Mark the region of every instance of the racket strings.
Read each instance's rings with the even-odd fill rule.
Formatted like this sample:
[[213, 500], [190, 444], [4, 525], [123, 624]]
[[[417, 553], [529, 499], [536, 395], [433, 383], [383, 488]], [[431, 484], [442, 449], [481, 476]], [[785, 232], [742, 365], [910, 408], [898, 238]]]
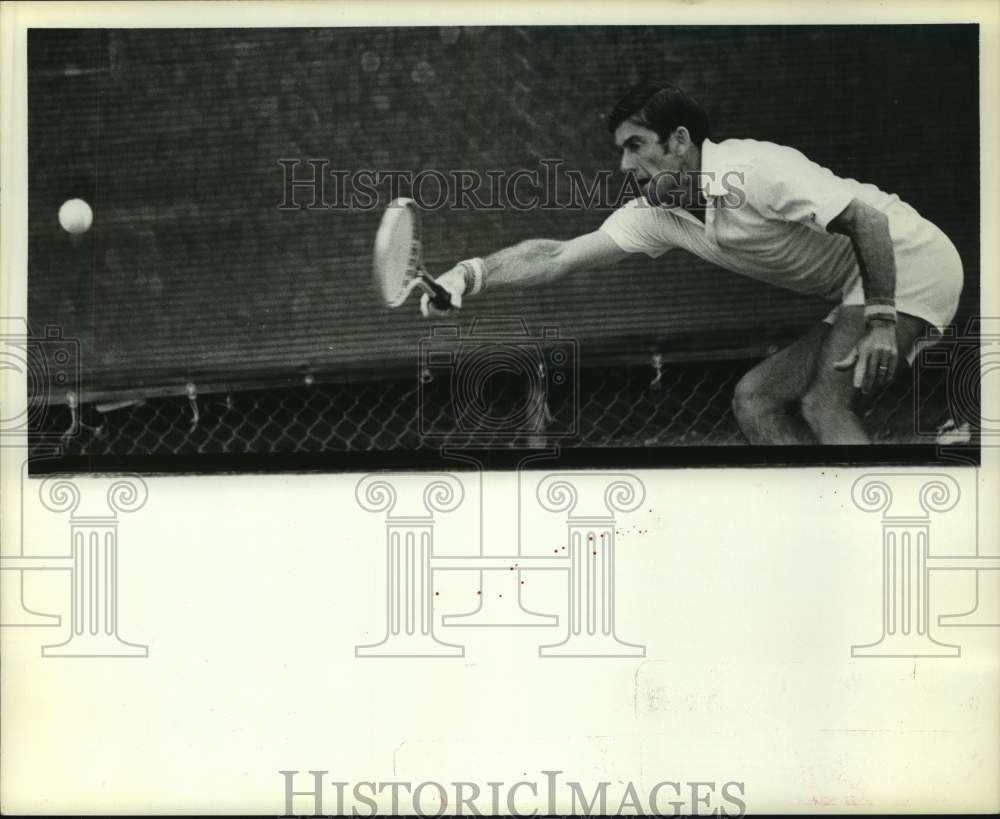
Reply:
[[397, 307], [404, 303], [413, 289], [421, 284], [421, 258], [422, 250], [417, 223], [417, 215], [409, 205], [401, 205], [398, 210], [388, 211], [376, 238], [376, 259], [375, 272], [386, 306]]

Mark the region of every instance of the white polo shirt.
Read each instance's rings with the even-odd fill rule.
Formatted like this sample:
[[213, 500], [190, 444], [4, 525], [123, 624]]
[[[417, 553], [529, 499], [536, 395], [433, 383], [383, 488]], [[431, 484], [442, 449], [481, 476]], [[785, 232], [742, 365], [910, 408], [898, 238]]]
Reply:
[[815, 295], [839, 302], [857, 284], [860, 273], [850, 238], [827, 232], [827, 225], [856, 197], [888, 215], [897, 269], [897, 307], [901, 296], [934, 291], [934, 310], [918, 309], [932, 323], [949, 322], [948, 305], [957, 303], [962, 277], [959, 256], [943, 233], [895, 195], [886, 193], [873, 185], [838, 177], [792, 148], [762, 141], [731, 139], [716, 144], [706, 139], [702, 148], [702, 188], [709, 199], [704, 223], [683, 209], [651, 206], [645, 197], [636, 198], [614, 212], [600, 227], [624, 251], [658, 257], [677, 246], [725, 269], [799, 293]]

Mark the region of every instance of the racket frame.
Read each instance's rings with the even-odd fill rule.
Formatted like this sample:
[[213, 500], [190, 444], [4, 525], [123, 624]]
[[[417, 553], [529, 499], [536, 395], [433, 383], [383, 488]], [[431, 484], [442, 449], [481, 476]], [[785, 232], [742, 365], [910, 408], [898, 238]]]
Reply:
[[406, 208], [413, 223], [407, 261], [405, 267], [406, 273], [402, 290], [394, 299], [385, 301], [387, 307], [394, 308], [401, 306], [407, 299], [412, 291], [418, 287], [428, 294], [431, 304], [441, 311], [452, 309], [451, 293], [433, 279], [424, 266], [422, 255], [422, 245], [419, 212], [413, 199], [405, 198], [394, 199], [388, 206], [387, 210], [395, 207]]

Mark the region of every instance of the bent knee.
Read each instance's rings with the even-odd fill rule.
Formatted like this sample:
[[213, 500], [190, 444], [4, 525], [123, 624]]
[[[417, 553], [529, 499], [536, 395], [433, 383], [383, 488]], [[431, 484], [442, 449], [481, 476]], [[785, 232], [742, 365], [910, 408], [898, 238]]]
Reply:
[[732, 409], [737, 418], [750, 418], [757, 417], [771, 413], [779, 408], [780, 402], [776, 401], [767, 391], [759, 378], [752, 371], [742, 377], [735, 387], [732, 402]]
[[839, 391], [815, 388], [806, 392], [801, 399], [801, 407], [802, 415], [811, 426], [831, 418], [841, 417], [845, 414], [853, 414], [850, 397]]
[[734, 390], [732, 401], [732, 406], [733, 410], [738, 416], [742, 414], [747, 414], [753, 411], [760, 399], [759, 391], [755, 380], [749, 374], [743, 376], [737, 383]]

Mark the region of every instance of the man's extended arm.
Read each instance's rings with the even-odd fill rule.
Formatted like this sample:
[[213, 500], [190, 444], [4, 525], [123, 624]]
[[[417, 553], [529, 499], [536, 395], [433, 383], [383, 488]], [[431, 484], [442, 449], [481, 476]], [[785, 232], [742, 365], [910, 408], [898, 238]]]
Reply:
[[858, 261], [865, 296], [868, 330], [851, 354], [836, 365], [839, 370], [854, 366], [854, 385], [867, 393], [890, 382], [894, 376], [898, 361], [898, 354], [895, 329], [895, 303], [896, 273], [894, 255], [887, 215], [855, 198], [828, 226], [828, 230], [846, 235], [851, 239]]
[[[530, 286], [549, 282], [569, 272], [615, 263], [628, 256], [609, 236], [599, 230], [567, 241], [536, 239], [528, 240], [499, 251], [485, 258], [462, 262], [437, 278], [439, 283], [451, 292], [453, 305], [460, 307], [463, 296], [488, 287], [507, 286]], [[442, 315], [429, 304], [426, 295], [421, 301], [421, 310], [424, 315]]]

